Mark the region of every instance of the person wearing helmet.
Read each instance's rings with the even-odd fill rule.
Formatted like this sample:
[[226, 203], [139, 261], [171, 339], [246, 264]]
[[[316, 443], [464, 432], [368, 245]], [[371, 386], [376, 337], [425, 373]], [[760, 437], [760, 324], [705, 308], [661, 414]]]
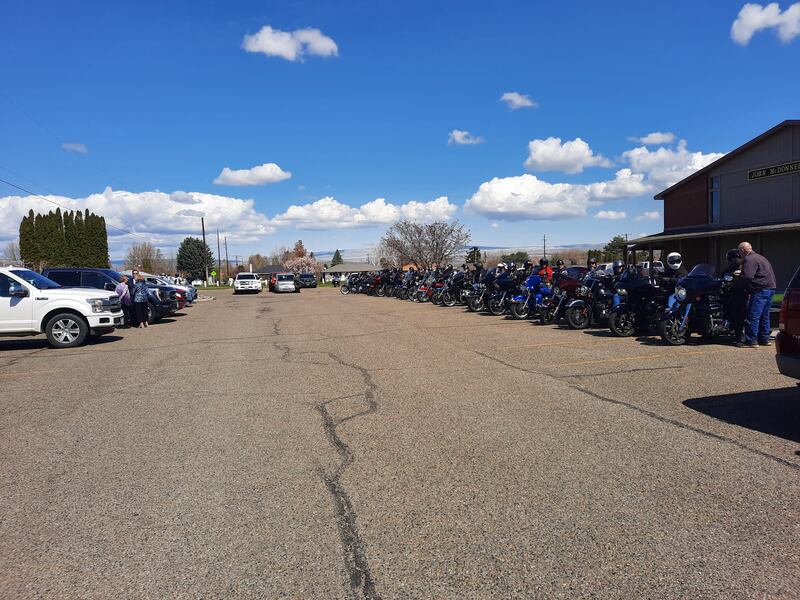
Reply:
[[549, 266], [549, 261], [546, 257], [542, 257], [539, 262], [539, 268], [537, 274], [541, 277], [544, 282], [548, 283], [552, 283], [553, 277], [553, 269]]
[[587, 263], [588, 273], [590, 273], [596, 270], [598, 265], [597, 259], [592, 257], [588, 259]]
[[625, 269], [625, 265], [624, 261], [620, 259], [613, 260], [612, 267], [613, 275], [616, 279], [621, 276]]
[[687, 275], [687, 270], [683, 265], [682, 256], [676, 252], [672, 252], [668, 254], [664, 271], [658, 274], [663, 286], [667, 286], [667, 289], [674, 288], [678, 280]]

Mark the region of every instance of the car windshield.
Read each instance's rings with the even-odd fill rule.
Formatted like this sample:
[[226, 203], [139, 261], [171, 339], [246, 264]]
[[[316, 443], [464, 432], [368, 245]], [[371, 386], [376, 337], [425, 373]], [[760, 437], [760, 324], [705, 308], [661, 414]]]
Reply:
[[27, 270], [14, 270], [12, 273], [40, 290], [49, 289], [57, 289], [62, 287], [61, 285], [33, 271]]
[[277, 280], [280, 281], [293, 281], [294, 276], [291, 274], [283, 274], [277, 276]]
[[239, 274], [237, 277], [238, 280], [252, 280], [256, 279], [255, 275], [253, 274]]
[[313, 279], [314, 277], [314, 275], [310, 274], [301, 274], [299, 277], [303, 279]]

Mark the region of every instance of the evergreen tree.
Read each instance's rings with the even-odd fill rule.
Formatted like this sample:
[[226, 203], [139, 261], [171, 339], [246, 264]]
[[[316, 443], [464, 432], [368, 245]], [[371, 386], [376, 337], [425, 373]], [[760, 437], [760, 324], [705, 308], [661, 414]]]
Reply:
[[26, 217], [21, 220], [19, 231], [20, 238], [19, 245], [20, 255], [24, 264], [28, 266], [34, 266], [38, 259], [36, 247], [35, 228], [35, 215], [31, 209]]
[[302, 240], [298, 240], [295, 244], [293, 248], [292, 252], [295, 258], [300, 258], [305, 257], [307, 253]]
[[502, 255], [501, 260], [506, 263], [510, 262], [514, 262], [520, 264], [530, 259], [528, 253], [524, 251], [518, 251], [508, 254]]
[[343, 261], [341, 254], [339, 250], [340, 249], [336, 249], [331, 261], [331, 267], [342, 263]]
[[86, 236], [84, 220], [82, 211], [75, 211], [74, 232], [76, 243], [73, 252], [73, 261], [78, 266], [85, 266], [87, 258], [86, 240]]
[[466, 260], [467, 263], [474, 263], [481, 262], [481, 253], [479, 247], [471, 247], [467, 255]]
[[214, 269], [215, 263], [213, 254], [207, 244], [204, 244], [202, 240], [194, 237], [187, 237], [182, 241], [177, 254], [177, 269], [181, 272], [188, 274], [191, 279], [199, 278], [203, 280], [207, 266], [209, 273]]
[[76, 259], [76, 249], [78, 242], [75, 233], [75, 216], [73, 211], [66, 211], [63, 215], [64, 239], [64, 265], [70, 267], [75, 267], [80, 266]]
[[53, 225], [52, 239], [53, 253], [51, 256], [51, 264], [55, 266], [66, 266], [67, 262], [63, 217], [60, 208], [57, 208], [53, 216]]

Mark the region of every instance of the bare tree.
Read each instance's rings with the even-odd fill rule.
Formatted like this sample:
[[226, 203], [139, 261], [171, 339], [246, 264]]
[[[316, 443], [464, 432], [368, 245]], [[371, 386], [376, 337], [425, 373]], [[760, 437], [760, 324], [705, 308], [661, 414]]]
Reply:
[[17, 263], [21, 262], [21, 257], [18, 243], [15, 241], [11, 241], [4, 247], [3, 252], [3, 259], [10, 262]]
[[163, 255], [160, 249], [149, 242], [144, 242], [140, 243], [135, 243], [130, 246], [126, 255], [126, 268], [140, 267], [144, 272], [158, 272], [162, 270], [166, 267]]
[[418, 268], [428, 269], [449, 262], [463, 251], [464, 246], [470, 241], [470, 233], [465, 227], [457, 221], [450, 223], [440, 221], [429, 224], [422, 224], [405, 220], [396, 223], [389, 228], [381, 240], [381, 244], [385, 246], [392, 254], [404, 264], [415, 264]]
[[247, 261], [252, 267], [255, 272], [259, 272], [265, 268], [269, 263], [269, 258], [257, 253], [249, 256]]

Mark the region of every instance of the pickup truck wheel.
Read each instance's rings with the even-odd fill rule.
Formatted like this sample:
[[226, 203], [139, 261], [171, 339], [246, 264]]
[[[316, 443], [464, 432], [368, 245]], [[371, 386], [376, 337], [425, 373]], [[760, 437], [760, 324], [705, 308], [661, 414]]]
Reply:
[[159, 319], [158, 314], [154, 306], [148, 301], [147, 310], [147, 324], [154, 324]]
[[61, 313], [52, 317], [48, 322], [45, 328], [45, 332], [49, 342], [54, 348], [66, 348], [78, 346], [84, 343], [89, 331], [88, 325], [84, 319], [71, 313]]

